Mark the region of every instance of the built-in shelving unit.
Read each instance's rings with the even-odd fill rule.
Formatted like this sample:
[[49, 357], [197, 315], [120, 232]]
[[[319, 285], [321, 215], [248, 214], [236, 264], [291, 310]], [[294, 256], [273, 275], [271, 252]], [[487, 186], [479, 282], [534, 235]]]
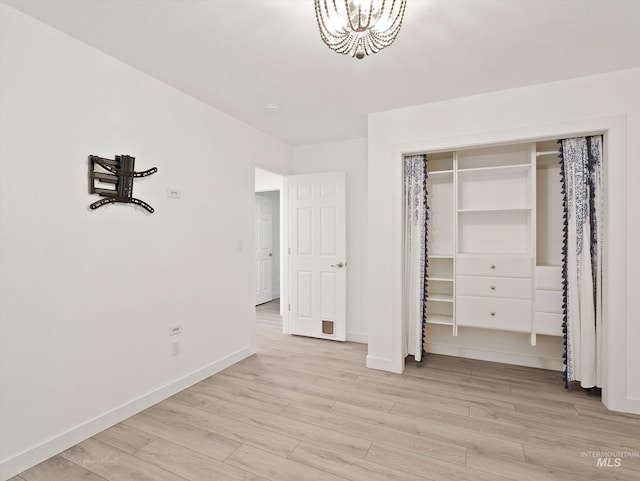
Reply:
[[481, 328], [530, 333], [532, 345], [536, 343], [536, 335], [561, 335], [561, 282], [559, 275], [562, 222], [558, 153], [555, 141], [497, 146], [427, 154], [427, 202], [429, 209], [428, 232], [427, 305], [427, 323], [451, 326], [453, 335], [457, 335], [459, 328]]
[[538, 142], [536, 146], [536, 224], [541, 227], [536, 232], [535, 282], [534, 301], [534, 315], [532, 342], [535, 343], [537, 335], [543, 335], [562, 336], [562, 276], [561, 272], [562, 256], [562, 237], [563, 213], [561, 208], [562, 202], [559, 148], [557, 141], [553, 140], [544, 142]]
[[428, 258], [427, 279], [428, 283], [427, 318], [427, 323], [453, 326], [455, 310], [454, 302], [455, 290], [454, 280], [455, 230], [455, 205], [454, 176], [455, 154], [451, 152], [429, 154], [427, 162], [427, 201], [429, 209], [428, 232]]
[[457, 314], [455, 323], [456, 327], [472, 327], [527, 332], [531, 332], [532, 278], [532, 226], [533, 186], [531, 144], [475, 149], [458, 152], [458, 169], [456, 178], [458, 195], [458, 231], [456, 283], [458, 287], [456, 299]]

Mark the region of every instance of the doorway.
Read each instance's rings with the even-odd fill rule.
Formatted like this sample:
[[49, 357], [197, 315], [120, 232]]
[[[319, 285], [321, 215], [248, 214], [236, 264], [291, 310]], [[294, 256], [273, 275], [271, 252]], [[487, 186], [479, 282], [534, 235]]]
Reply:
[[[255, 234], [254, 241], [256, 306], [279, 298], [282, 333], [346, 341], [346, 172], [330, 172], [289, 176], [285, 177], [255, 167], [254, 210]], [[272, 222], [268, 222], [268, 215], [263, 216], [261, 211], [272, 212]], [[269, 281], [274, 290], [272, 296], [268, 295]], [[271, 235], [269, 235], [265, 225], [271, 226]], [[289, 279], [296, 279], [290, 285]]]
[[280, 241], [279, 228], [280, 224], [279, 209], [280, 191], [267, 191], [255, 194], [254, 226], [255, 282], [256, 306], [279, 298], [280, 272], [279, 262], [280, 256]]
[[285, 279], [283, 262], [284, 236], [283, 195], [284, 177], [280, 175], [255, 167], [255, 198], [254, 217], [255, 225], [254, 232], [255, 280], [255, 304], [257, 305], [272, 301], [280, 298], [285, 289], [284, 285]]

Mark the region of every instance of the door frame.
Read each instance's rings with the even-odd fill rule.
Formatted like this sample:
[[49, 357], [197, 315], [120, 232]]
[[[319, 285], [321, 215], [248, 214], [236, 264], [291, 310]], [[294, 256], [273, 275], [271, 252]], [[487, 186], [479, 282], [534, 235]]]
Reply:
[[[602, 403], [610, 410], [640, 414], [640, 399], [627, 397], [627, 344], [619, 340], [626, 340], [627, 318], [626, 309], [627, 267], [625, 226], [626, 222], [626, 185], [627, 159], [626, 154], [627, 122], [625, 114], [579, 119], [564, 122], [477, 133], [466, 133], [459, 136], [391, 144], [389, 170], [392, 174], [390, 196], [398, 201], [387, 219], [381, 219], [391, 224], [391, 254], [383, 265], [369, 253], [368, 266], [370, 278], [401, 279], [400, 262], [394, 262], [402, 257], [402, 165], [401, 160], [405, 153], [454, 150], [466, 147], [495, 144], [530, 142], [547, 139], [603, 134], [605, 159], [605, 213], [606, 217], [604, 263], [606, 267], [603, 281], [604, 311], [607, 321], [604, 327]], [[367, 367], [399, 373], [404, 371], [401, 314], [401, 289], [396, 286], [391, 295], [390, 305], [383, 311], [376, 301], [369, 305], [370, 322]], [[371, 318], [375, 325], [381, 325], [378, 312], [384, 312], [394, 322], [390, 329], [383, 331], [378, 327], [371, 328]], [[368, 287], [368, 295], [375, 301], [380, 284]], [[369, 189], [377, 189], [376, 184]]]

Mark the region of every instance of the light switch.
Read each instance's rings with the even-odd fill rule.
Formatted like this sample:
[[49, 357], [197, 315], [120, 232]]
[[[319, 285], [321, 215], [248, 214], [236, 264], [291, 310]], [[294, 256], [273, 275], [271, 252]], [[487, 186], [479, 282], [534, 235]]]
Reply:
[[167, 197], [175, 199], [180, 199], [180, 192], [178, 189], [168, 188], [167, 189]]
[[182, 333], [182, 324], [174, 324], [176, 325], [169, 326], [169, 336], [172, 336], [177, 335]]

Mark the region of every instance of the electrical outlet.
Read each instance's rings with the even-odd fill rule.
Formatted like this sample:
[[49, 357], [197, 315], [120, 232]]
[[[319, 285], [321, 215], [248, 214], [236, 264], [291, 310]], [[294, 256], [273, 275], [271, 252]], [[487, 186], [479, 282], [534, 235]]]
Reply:
[[167, 197], [170, 198], [176, 199], [180, 199], [180, 191], [177, 189], [171, 188], [167, 188]]
[[172, 356], [178, 356], [180, 353], [180, 342], [179, 340], [175, 340], [171, 342], [171, 350]]
[[182, 333], [182, 324], [174, 324], [176, 325], [169, 326], [169, 336], [174, 336]]

